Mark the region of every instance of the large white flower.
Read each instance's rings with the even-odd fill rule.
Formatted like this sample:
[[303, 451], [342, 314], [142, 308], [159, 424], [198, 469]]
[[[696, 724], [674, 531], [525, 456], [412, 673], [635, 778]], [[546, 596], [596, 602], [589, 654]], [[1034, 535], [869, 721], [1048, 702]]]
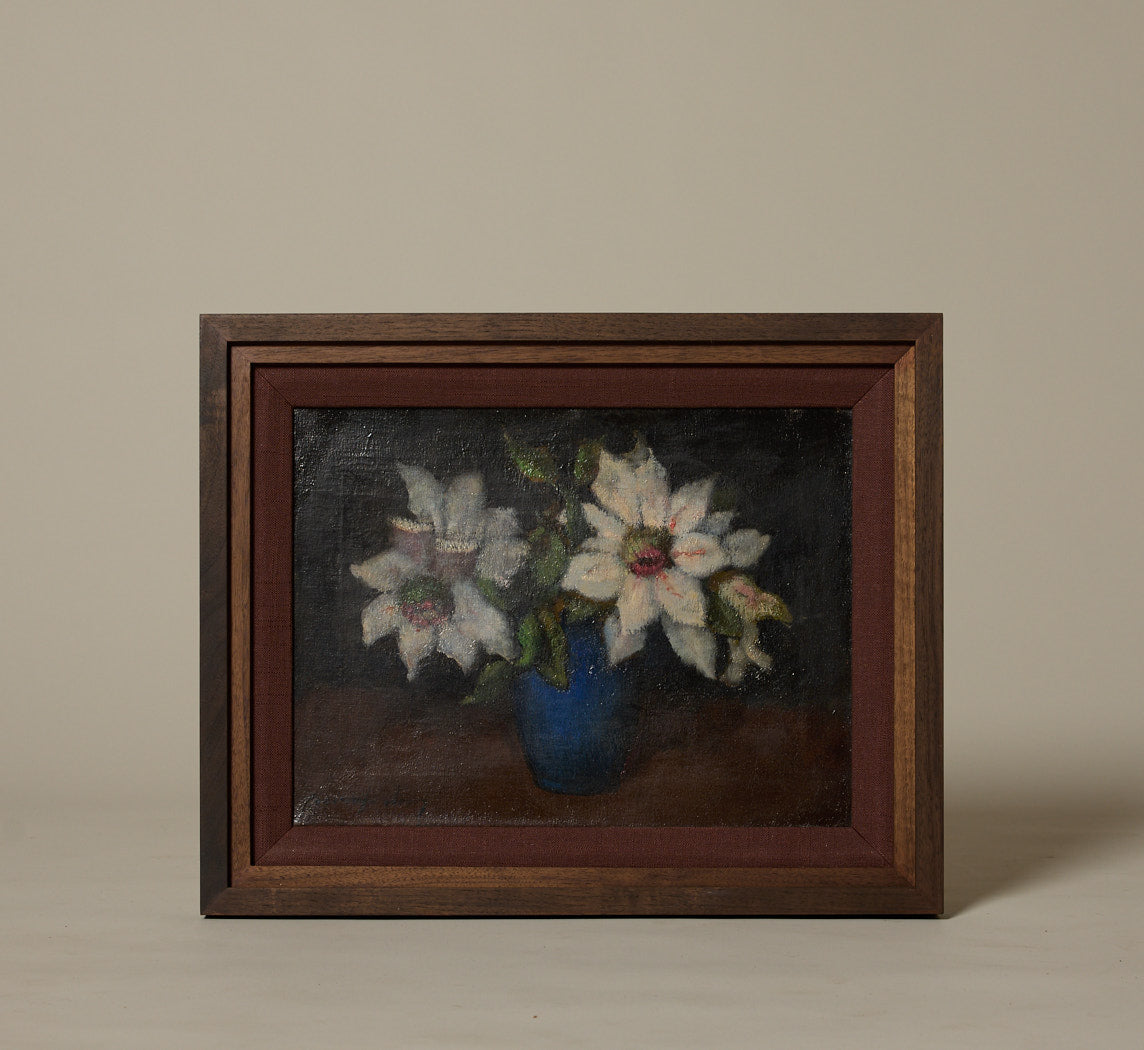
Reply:
[[350, 568], [353, 575], [380, 593], [362, 611], [363, 642], [367, 645], [394, 634], [410, 680], [415, 677], [425, 657], [438, 650], [469, 673], [483, 650], [512, 660], [518, 652], [508, 619], [482, 596], [474, 580], [481, 576], [505, 587], [521, 567], [527, 551], [514, 510], [488, 507], [480, 473], [455, 477], [446, 488], [422, 468], [397, 464], [409, 493], [409, 518], [393, 519], [393, 547]]
[[730, 532], [731, 512], [708, 513], [714, 478], [693, 482], [672, 492], [665, 469], [649, 451], [637, 457], [617, 457], [603, 451], [592, 491], [599, 504], [583, 503], [585, 518], [594, 531], [571, 561], [561, 586], [597, 601], [616, 600], [616, 609], [604, 625], [610, 660], [614, 665], [643, 648], [647, 629], [658, 620], [678, 657], [710, 678], [715, 678], [715, 637], [706, 626], [707, 609], [701, 580], [730, 565], [743, 568], [755, 565], [770, 539], [752, 528]]

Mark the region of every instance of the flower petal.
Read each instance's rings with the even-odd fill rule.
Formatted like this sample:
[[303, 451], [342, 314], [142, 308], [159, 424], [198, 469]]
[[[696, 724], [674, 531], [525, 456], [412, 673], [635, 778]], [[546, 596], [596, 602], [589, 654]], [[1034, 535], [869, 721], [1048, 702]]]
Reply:
[[436, 627], [418, 627], [407, 620], [403, 620], [398, 629], [398, 647], [400, 656], [407, 669], [407, 677], [411, 680], [416, 676], [421, 663], [436, 647], [438, 632]]
[[479, 648], [477, 640], [464, 634], [454, 618], [447, 623], [441, 628], [438, 643], [439, 651], [457, 663], [466, 674], [472, 670], [478, 656]]
[[516, 509], [502, 507], [489, 509], [485, 515], [484, 530], [484, 544], [481, 549], [476, 564], [476, 573], [507, 587], [522, 565], [527, 555], [528, 547], [522, 537]]
[[391, 520], [392, 529], [391, 540], [394, 549], [408, 557], [419, 567], [426, 567], [430, 565], [434, 548], [435, 527], [430, 523], [402, 517], [396, 517]]
[[623, 632], [628, 633], [641, 632], [657, 618], [661, 611], [661, 605], [656, 596], [654, 578], [644, 578], [628, 573], [621, 590], [616, 609]]
[[353, 575], [369, 586], [384, 593], [395, 590], [403, 581], [416, 572], [416, 564], [407, 556], [391, 548], [361, 563], [352, 564], [349, 569]]
[[444, 531], [447, 538], [466, 542], [479, 543], [483, 537], [485, 522], [486, 499], [482, 475], [478, 472], [455, 477], [450, 483], [444, 497]]
[[489, 579], [501, 586], [508, 586], [523, 564], [528, 552], [528, 544], [522, 539], [508, 539], [486, 544], [481, 550], [476, 563], [476, 571], [478, 575]]
[[408, 490], [408, 502], [410, 514], [419, 520], [432, 522], [439, 532], [443, 527], [444, 503], [444, 491], [439, 482], [427, 471], [420, 467], [397, 463], [397, 468]]
[[677, 490], [671, 500], [667, 525], [672, 534], [680, 535], [693, 531], [707, 514], [709, 504], [715, 481], [714, 476], [706, 479], [690, 483]]
[[634, 472], [635, 481], [640, 503], [640, 514], [643, 525], [650, 528], [662, 528], [667, 526], [671, 494], [666, 470], [650, 452], [647, 457]]
[[765, 671], [772, 669], [773, 662], [770, 656], [758, 647], [759, 630], [755, 621], [749, 619], [744, 626], [744, 632], [741, 639], [728, 639], [730, 661], [721, 678], [726, 684], [741, 685], [749, 662], [752, 662]]
[[508, 540], [520, 536], [521, 530], [516, 509], [505, 507], [495, 507], [489, 509], [485, 516], [484, 538], [486, 542], [494, 542], [500, 540]]
[[673, 568], [659, 574], [655, 579], [656, 596], [665, 613], [673, 619], [683, 624], [700, 625], [705, 622], [706, 608], [701, 586], [697, 579], [679, 570]]
[[618, 543], [622, 538], [624, 531], [624, 526], [621, 521], [595, 504], [586, 502], [581, 505], [587, 522], [601, 538], [615, 539]]
[[397, 601], [392, 594], [381, 594], [367, 604], [362, 613], [363, 643], [367, 646], [397, 630], [402, 619]]
[[720, 582], [717, 589], [719, 596], [725, 601], [741, 616], [753, 622], [759, 618], [758, 614], [764, 594], [751, 579], [741, 574], [736, 573], [727, 577]]
[[683, 662], [695, 668], [709, 678], [715, 678], [715, 663], [716, 647], [714, 635], [704, 627], [681, 624], [669, 616], [664, 615], [661, 621], [666, 635], [673, 649]]
[[576, 591], [586, 597], [598, 600], [608, 600], [617, 597], [626, 576], [630, 575], [618, 557], [611, 553], [586, 552], [578, 554], [572, 558], [561, 584], [563, 589]]
[[633, 469], [635, 469], [645, 461], [651, 453], [645, 438], [642, 434], [637, 434], [635, 444], [631, 450], [619, 457]]
[[602, 553], [618, 557], [622, 546], [622, 539], [618, 537], [595, 534], [586, 538], [580, 547], [580, 551]]
[[745, 635], [744, 640], [744, 647], [747, 657], [761, 669], [765, 671], [770, 670], [774, 664], [769, 654], [759, 648], [756, 638], [748, 641]]
[[604, 635], [608, 650], [609, 662], [613, 667], [642, 649], [646, 640], [646, 631], [630, 632], [623, 632], [618, 614], [613, 613], [604, 624]]
[[496, 609], [485, 600], [470, 581], [460, 581], [452, 587], [455, 606], [452, 622], [463, 635], [484, 647], [487, 651], [513, 660], [517, 654], [517, 646], [508, 621], [504, 614]]
[[670, 554], [673, 561], [677, 567], [690, 575], [698, 577], [706, 577], [724, 567], [728, 559], [716, 537], [694, 531], [680, 536], [674, 541]]
[[640, 524], [640, 501], [634, 470], [626, 461], [603, 450], [600, 455], [598, 473], [591, 490], [603, 508], [629, 526]]
[[708, 513], [698, 531], [718, 536], [722, 536], [726, 534], [735, 515], [735, 511], [730, 510]]
[[720, 679], [725, 684], [737, 686], [743, 682], [748, 661], [745, 649], [740, 640], [728, 638], [728, 645], [729, 662]]
[[754, 566], [771, 541], [770, 535], [764, 535], [755, 529], [741, 529], [723, 538], [723, 547], [731, 565], [740, 568], [748, 568]]
[[433, 573], [438, 579], [448, 582], [472, 577], [476, 570], [479, 554], [477, 543], [458, 539], [454, 540], [438, 539], [435, 545], [433, 564]]

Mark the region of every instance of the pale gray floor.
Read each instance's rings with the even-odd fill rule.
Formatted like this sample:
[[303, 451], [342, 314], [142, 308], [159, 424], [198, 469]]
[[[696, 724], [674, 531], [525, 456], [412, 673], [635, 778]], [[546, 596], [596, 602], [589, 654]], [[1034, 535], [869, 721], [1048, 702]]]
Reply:
[[196, 914], [196, 859], [192, 811], [120, 810], [57, 812], [4, 823], [3, 883], [0, 887], [0, 1045], [14, 1048], [133, 1047], [756, 1047], [760, 1046], [1089, 1048], [1140, 1046], [1144, 917], [1144, 812], [1139, 793], [1021, 801], [996, 791], [951, 798], [948, 816], [948, 917], [944, 920], [524, 920], [332, 921], [201, 920]]

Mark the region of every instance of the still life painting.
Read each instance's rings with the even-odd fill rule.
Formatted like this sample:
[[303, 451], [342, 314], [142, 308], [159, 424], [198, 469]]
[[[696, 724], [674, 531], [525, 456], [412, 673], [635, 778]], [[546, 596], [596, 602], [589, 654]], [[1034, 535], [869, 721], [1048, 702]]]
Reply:
[[294, 408], [294, 522], [294, 823], [302, 825], [569, 826], [848, 826], [851, 808], [851, 412], [845, 409]]

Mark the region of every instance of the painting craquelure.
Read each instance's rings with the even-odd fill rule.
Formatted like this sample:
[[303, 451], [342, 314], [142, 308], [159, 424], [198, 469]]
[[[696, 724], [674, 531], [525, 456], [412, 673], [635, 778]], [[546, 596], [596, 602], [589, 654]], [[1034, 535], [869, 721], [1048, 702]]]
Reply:
[[295, 709], [295, 823], [304, 824], [692, 826], [846, 826], [850, 818], [850, 412], [838, 409], [296, 409], [294, 413]]

